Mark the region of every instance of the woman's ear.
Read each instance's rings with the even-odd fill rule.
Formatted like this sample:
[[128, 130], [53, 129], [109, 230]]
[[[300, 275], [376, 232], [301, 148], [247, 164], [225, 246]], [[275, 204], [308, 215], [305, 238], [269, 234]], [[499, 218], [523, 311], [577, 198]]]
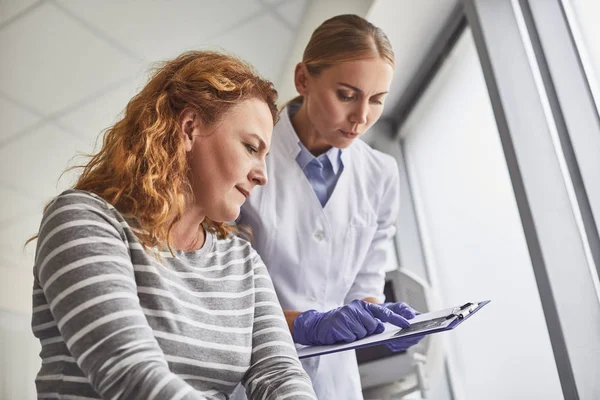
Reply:
[[309, 76], [308, 71], [304, 63], [301, 62], [296, 65], [294, 76], [294, 83], [297, 91], [301, 96], [305, 96], [307, 92], [308, 86], [308, 80]]
[[180, 131], [184, 144], [184, 148], [186, 152], [190, 152], [194, 141], [196, 136], [198, 126], [198, 120], [196, 112], [192, 110], [184, 110], [181, 115], [180, 122]]

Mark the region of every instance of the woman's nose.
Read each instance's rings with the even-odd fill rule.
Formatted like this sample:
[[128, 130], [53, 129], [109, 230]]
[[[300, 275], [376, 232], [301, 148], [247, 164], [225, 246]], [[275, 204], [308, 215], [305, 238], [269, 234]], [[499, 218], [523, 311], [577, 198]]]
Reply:
[[263, 161], [260, 166], [254, 169], [251, 173], [250, 180], [257, 185], [262, 186], [267, 184], [268, 180], [266, 167], [266, 163]]
[[351, 115], [350, 117], [350, 121], [355, 124], [366, 124], [367, 122], [368, 109], [368, 105], [362, 103], [357, 106], [357, 107]]

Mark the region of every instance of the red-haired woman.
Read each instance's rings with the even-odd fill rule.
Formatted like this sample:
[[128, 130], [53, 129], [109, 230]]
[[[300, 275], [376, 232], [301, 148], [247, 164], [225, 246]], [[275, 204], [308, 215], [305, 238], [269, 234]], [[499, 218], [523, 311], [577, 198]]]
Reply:
[[276, 93], [271, 84], [258, 77], [250, 66], [234, 58], [211, 52], [188, 52], [161, 66], [142, 90], [128, 103], [123, 118], [107, 131], [101, 150], [90, 159], [76, 185], [52, 200], [46, 208], [37, 239], [33, 295], [33, 331], [42, 343], [42, 366], [36, 380], [38, 398], [119, 399], [225, 399], [241, 381], [250, 398], [315, 399], [312, 387], [298, 360], [287, 326], [264, 263], [246, 240], [231, 234], [233, 228], [223, 222], [237, 219], [241, 206], [255, 187], [267, 184], [265, 161], [276, 116]]

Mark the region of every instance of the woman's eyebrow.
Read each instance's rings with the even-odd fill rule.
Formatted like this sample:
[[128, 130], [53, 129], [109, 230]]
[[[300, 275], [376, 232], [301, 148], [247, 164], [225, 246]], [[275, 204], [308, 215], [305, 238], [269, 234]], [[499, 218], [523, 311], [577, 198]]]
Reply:
[[260, 145], [261, 148], [265, 148], [267, 147], [266, 144], [260, 135], [257, 134], [253, 132], [248, 132], [247, 134], [252, 137], [256, 138], [259, 141]]
[[[338, 82], [338, 86], [339, 85], [346, 87], [355, 91], [362, 94], [363, 92], [362, 90], [356, 87], [346, 83], [342, 82]], [[388, 93], [388, 91], [383, 91], [385, 92], [381, 92], [374, 95], [375, 96], [383, 95]]]

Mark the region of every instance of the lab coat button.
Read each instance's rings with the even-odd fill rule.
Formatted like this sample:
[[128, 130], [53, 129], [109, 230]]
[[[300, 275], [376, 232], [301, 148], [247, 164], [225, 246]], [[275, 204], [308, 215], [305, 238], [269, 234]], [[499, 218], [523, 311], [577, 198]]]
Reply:
[[315, 238], [319, 241], [323, 240], [324, 238], [324, 232], [322, 231], [317, 231], [314, 235]]

